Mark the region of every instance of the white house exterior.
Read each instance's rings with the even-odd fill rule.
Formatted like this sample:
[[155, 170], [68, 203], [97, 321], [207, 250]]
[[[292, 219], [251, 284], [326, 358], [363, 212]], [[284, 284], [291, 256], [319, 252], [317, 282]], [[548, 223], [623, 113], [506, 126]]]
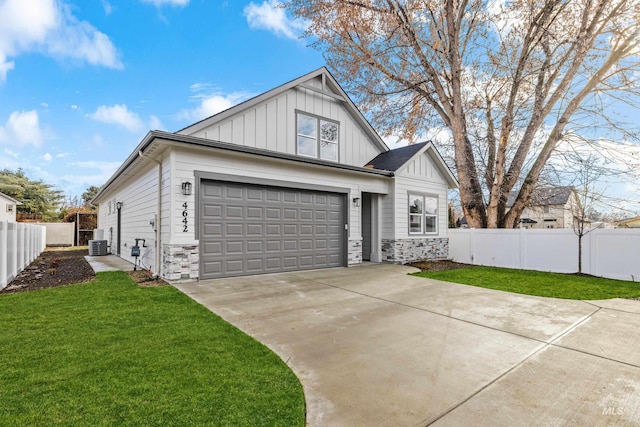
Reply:
[[98, 228], [103, 230], [111, 252], [134, 262], [130, 248], [139, 240], [141, 265], [168, 280], [211, 278], [360, 264], [363, 260], [399, 262], [448, 257], [447, 220], [447, 189], [456, 188], [457, 182], [431, 142], [393, 150], [388, 148], [326, 69], [322, 68], [174, 133], [151, 131], [101, 189], [93, 202], [98, 205]]
[[[565, 186], [561, 187], [539, 188], [534, 191], [528, 204], [522, 212], [520, 227], [525, 228], [542, 229], [573, 228], [576, 221], [575, 217], [579, 211], [580, 203], [573, 187]], [[511, 206], [518, 192], [512, 192], [509, 198], [508, 205]]]
[[13, 198], [5, 194], [0, 192], [0, 221], [16, 222], [16, 218], [17, 206], [21, 204], [20, 202]]

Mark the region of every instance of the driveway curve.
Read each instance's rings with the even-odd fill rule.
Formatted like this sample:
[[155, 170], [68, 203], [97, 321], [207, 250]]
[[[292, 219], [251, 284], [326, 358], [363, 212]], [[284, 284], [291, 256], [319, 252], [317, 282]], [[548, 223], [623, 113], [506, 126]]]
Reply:
[[210, 280], [175, 285], [178, 289], [272, 349], [292, 368], [305, 388], [308, 426], [331, 426], [588, 425], [636, 425], [640, 423], [640, 341], [635, 337], [640, 326], [640, 302], [619, 300], [595, 302], [563, 300], [522, 295], [408, 276], [415, 268], [389, 264], [372, 264], [363, 266]]

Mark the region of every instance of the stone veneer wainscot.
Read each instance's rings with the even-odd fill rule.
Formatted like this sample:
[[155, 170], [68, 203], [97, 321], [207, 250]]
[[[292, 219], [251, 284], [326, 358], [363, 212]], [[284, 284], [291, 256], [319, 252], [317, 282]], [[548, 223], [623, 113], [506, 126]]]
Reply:
[[399, 239], [395, 240], [387, 239], [382, 239], [382, 257], [383, 261], [399, 263], [403, 264], [416, 261], [423, 260], [447, 259], [449, 255], [448, 246], [448, 238], [412, 238], [410, 239]]

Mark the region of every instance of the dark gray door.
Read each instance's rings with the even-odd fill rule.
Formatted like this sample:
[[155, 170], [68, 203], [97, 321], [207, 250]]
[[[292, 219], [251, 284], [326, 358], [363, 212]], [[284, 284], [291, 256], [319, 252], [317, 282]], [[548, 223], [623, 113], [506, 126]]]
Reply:
[[203, 181], [200, 193], [200, 258], [202, 279], [341, 266], [346, 265], [345, 248], [345, 196], [337, 193], [301, 190], [217, 181]]

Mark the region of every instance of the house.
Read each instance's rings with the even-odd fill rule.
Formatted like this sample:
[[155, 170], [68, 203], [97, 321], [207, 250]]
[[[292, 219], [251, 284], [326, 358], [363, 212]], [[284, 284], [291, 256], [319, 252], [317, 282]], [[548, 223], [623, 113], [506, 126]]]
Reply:
[[625, 219], [617, 222], [616, 225], [617, 228], [640, 228], [640, 216]]
[[17, 206], [23, 204], [15, 199], [5, 194], [0, 192], [0, 221], [16, 222], [16, 216]]
[[168, 280], [210, 278], [355, 265], [363, 261], [404, 263], [419, 259], [448, 258], [447, 217], [447, 189], [457, 188], [457, 182], [431, 141], [390, 150], [352, 102], [327, 69], [323, 67], [174, 133], [150, 131], [100, 191], [92, 202], [98, 206], [98, 225], [111, 252], [151, 270]]
[[[523, 211], [521, 215], [520, 226], [522, 228], [545, 229], [560, 228], [573, 228], [577, 209], [580, 205], [574, 187], [564, 186], [562, 187], [556, 187], [538, 188], [533, 191], [529, 202], [527, 206]], [[517, 192], [511, 192], [507, 205], [511, 207], [517, 196]]]

